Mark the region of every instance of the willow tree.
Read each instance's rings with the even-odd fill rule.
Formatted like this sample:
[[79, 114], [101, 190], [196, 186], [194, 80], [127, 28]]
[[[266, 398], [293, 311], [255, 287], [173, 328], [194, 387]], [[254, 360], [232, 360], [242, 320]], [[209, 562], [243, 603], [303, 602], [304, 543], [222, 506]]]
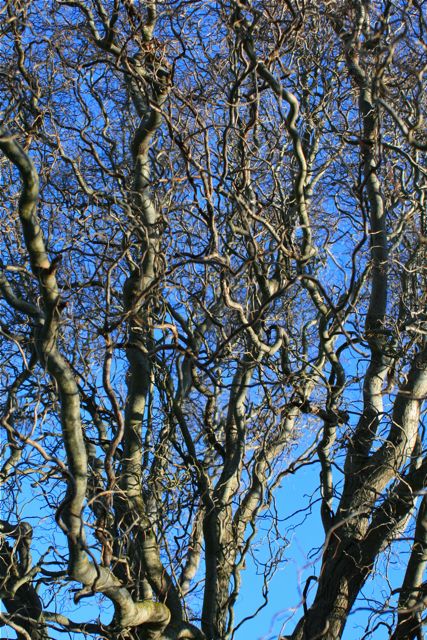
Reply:
[[[1, 623], [20, 639], [46, 640], [72, 634], [97, 638], [226, 640], [235, 636], [240, 625], [234, 607], [245, 590], [244, 565], [252, 562], [259, 521], [270, 530], [264, 580], [252, 586], [267, 595], [268, 578], [292, 553], [281, 540], [287, 478], [309, 464], [313, 492], [319, 490], [322, 528], [313, 535], [313, 546], [323, 549], [317, 574], [306, 583], [292, 640], [341, 639], [347, 619], [381, 556], [403, 540], [408, 550], [399, 585], [390, 588], [365, 636], [374, 636], [382, 623], [393, 640], [420, 638], [426, 590], [423, 574], [427, 560], [426, 462], [422, 406], [427, 390], [425, 93], [426, 21], [423, 3], [358, 0], [322, 3], [179, 0], [9, 0], [0, 12], [1, 200], [1, 422], [3, 439], [0, 592], [5, 608]], [[82, 622], [84, 598], [92, 604]]]

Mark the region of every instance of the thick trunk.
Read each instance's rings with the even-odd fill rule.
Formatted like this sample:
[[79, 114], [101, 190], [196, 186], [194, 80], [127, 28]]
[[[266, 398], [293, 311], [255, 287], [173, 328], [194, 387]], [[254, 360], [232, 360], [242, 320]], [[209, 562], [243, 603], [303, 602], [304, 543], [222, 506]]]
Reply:
[[21, 574], [25, 572], [21, 559], [20, 566], [18, 565], [15, 551], [3, 538], [0, 542], [0, 592], [1, 598], [12, 623], [17, 625], [17, 634], [18, 640], [27, 640], [24, 633], [19, 633], [18, 626], [34, 640], [48, 640], [47, 630], [43, 615], [42, 603], [35, 589], [29, 581], [16, 588], [20, 580]]
[[292, 640], [336, 640], [341, 637], [350, 611], [357, 596], [370, 571], [369, 567], [363, 566], [361, 562], [361, 549], [357, 541], [344, 544], [332, 538], [322, 569], [315, 600], [304, 616], [299, 622], [292, 636]]

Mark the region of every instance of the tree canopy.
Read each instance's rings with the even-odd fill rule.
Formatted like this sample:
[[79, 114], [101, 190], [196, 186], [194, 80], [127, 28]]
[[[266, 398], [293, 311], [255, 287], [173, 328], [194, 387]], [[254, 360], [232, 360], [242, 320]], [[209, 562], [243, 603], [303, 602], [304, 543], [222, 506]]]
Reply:
[[[375, 567], [386, 567], [394, 548], [400, 553], [399, 584], [390, 579], [365, 606], [365, 639], [420, 640], [427, 594], [427, 460], [423, 405], [427, 392], [427, 202], [426, 125], [427, 13], [425, 0], [214, 0], [8, 0], [0, 10], [0, 208], [2, 237], [0, 247], [0, 416], [2, 437], [0, 555], [1, 624], [8, 638], [44, 640], [66, 637], [114, 640], [232, 640], [242, 623], [236, 608], [246, 589], [257, 590], [267, 606], [269, 579], [294, 553], [286, 537], [289, 510], [320, 511], [323, 529], [313, 530], [313, 547], [321, 551], [316, 573], [308, 577], [284, 637], [294, 640], [338, 640]], [[255, 551], [263, 525], [263, 578], [247, 586], [244, 568], [258, 563]], [[309, 504], [303, 495], [289, 497], [288, 481], [309, 469]], [[94, 615], [78, 615], [86, 598]]]

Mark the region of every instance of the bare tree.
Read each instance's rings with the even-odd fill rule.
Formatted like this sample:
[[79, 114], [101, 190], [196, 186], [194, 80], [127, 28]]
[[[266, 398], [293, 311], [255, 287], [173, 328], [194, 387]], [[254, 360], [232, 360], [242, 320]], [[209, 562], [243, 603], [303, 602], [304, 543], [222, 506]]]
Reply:
[[[427, 560], [426, 486], [427, 470], [422, 405], [427, 393], [426, 256], [426, 20], [424, 3], [357, 0], [320, 3], [244, 1], [10, 0], [0, 12], [2, 240], [0, 258], [3, 464], [1, 474], [4, 507], [0, 528], [0, 593], [6, 609], [0, 620], [22, 640], [81, 634], [94, 638], [232, 639], [242, 623], [235, 614], [246, 562], [257, 562], [252, 550], [262, 521], [272, 544], [260, 588], [267, 604], [269, 580], [286, 556], [280, 519], [288, 507], [278, 486], [308, 464], [312, 470], [312, 488], [319, 491], [322, 527], [312, 545], [323, 550], [315, 594], [308, 599], [313, 576], [307, 582], [292, 640], [337, 639], [377, 562], [403, 535], [411, 547], [400, 584], [379, 607], [392, 640], [421, 638], [427, 587], [423, 575]], [[63, 614], [87, 597], [99, 613], [82, 621]], [[376, 634], [375, 622], [368, 622], [365, 638]], [[27, 507], [30, 494], [40, 516]]]

